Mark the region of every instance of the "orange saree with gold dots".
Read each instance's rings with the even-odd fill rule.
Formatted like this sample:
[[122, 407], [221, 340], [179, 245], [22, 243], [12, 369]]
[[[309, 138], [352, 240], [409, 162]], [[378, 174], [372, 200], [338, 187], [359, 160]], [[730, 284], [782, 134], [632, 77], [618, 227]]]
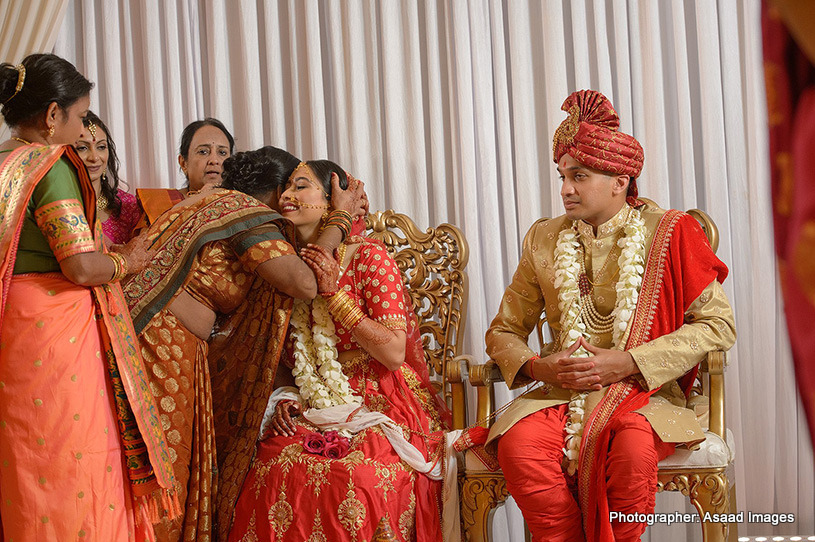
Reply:
[[162, 431], [135, 346], [135, 334], [118, 284], [90, 287], [76, 285], [59, 272], [58, 261], [77, 254], [103, 250], [101, 229], [95, 221], [95, 194], [80, 159], [71, 147], [29, 145], [10, 151], [0, 167], [0, 274], [2, 285], [0, 301], [0, 493], [3, 537], [15, 540], [153, 540], [152, 524], [160, 503], [177, 513], [171, 493], [172, 473]]

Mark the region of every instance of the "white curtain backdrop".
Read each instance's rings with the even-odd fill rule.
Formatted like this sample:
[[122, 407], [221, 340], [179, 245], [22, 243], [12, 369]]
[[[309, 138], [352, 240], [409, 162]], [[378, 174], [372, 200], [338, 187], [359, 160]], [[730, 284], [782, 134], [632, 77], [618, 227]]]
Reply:
[[[560, 214], [559, 184], [551, 156], [551, 135], [565, 115], [558, 108], [571, 91], [590, 87], [606, 93], [620, 113], [623, 130], [638, 137], [646, 152], [645, 168], [639, 181], [641, 194], [669, 207], [706, 209], [721, 228], [719, 255], [732, 269], [725, 287], [735, 309], [739, 334], [727, 376], [727, 423], [736, 436], [738, 506], [742, 511], [794, 513], [798, 520], [793, 526], [740, 525], [740, 535], [815, 533], [812, 453], [795, 393], [776, 280], [772, 240], [759, 0], [468, 0], [206, 0], [144, 1], [70, 0], [54, 51], [74, 62], [95, 83], [91, 105], [111, 127], [123, 162], [123, 173], [131, 188], [181, 185], [175, 157], [181, 131], [187, 123], [206, 115], [218, 117], [234, 130], [239, 150], [274, 144], [305, 158], [329, 157], [366, 182], [373, 209], [393, 208], [413, 216], [421, 227], [449, 221], [462, 227], [471, 245], [470, 291], [466, 346], [470, 353], [483, 357], [483, 337], [518, 261], [520, 240], [535, 218]], [[494, 540], [523, 541], [519, 512], [510, 504], [495, 514]], [[698, 525], [654, 526], [644, 540], [661, 541], [701, 540]], [[658, 496], [658, 511], [691, 511], [681, 494]], [[498, 402], [511, 398], [505, 387]]]
[[[68, 0], [0, 0], [0, 61], [9, 62], [16, 65], [26, 56], [35, 52], [50, 51], [53, 47], [68, 4]], [[0, 141], [7, 139], [9, 130], [0, 117]]]

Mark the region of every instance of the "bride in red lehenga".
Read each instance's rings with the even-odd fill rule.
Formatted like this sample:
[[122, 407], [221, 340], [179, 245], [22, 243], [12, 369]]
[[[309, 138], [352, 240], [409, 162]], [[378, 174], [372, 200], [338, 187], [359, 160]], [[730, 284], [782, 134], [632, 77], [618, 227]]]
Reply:
[[[444, 460], [444, 427], [449, 413], [430, 387], [416, 321], [397, 266], [382, 244], [354, 235], [339, 248], [337, 260], [325, 250], [310, 245], [303, 250], [303, 258], [316, 272], [321, 295], [312, 302], [296, 302], [292, 315], [288, 356], [281, 363], [277, 379], [288, 377], [289, 386], [279, 386], [270, 399], [264, 423], [264, 433], [238, 501], [229, 541], [368, 541], [384, 519], [399, 541], [442, 541], [442, 471]], [[327, 161], [303, 162], [292, 174], [280, 200], [280, 211], [296, 226], [298, 242], [306, 244], [319, 234], [322, 214], [329, 209], [332, 173], [344, 180], [347, 176], [337, 165]]]

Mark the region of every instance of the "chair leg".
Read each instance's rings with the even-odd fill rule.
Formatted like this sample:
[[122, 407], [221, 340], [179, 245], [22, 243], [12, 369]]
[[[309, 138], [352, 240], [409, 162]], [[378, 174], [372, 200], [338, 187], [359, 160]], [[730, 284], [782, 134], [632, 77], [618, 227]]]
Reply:
[[491, 517], [495, 508], [506, 500], [508, 494], [503, 476], [499, 473], [481, 473], [475, 474], [469, 473], [465, 475], [461, 491], [461, 516], [464, 538], [468, 542], [489, 542]]
[[[689, 476], [686, 485], [689, 497], [703, 519], [706, 513], [717, 514], [726, 514], [730, 512], [728, 481], [724, 473], [709, 473], [700, 476], [696, 474]], [[730, 524], [721, 522], [702, 522], [702, 533], [704, 542], [723, 542], [727, 541]]]
[[[736, 494], [735, 483], [729, 483], [729, 489], [730, 513], [738, 513], [738, 509], [736, 501]], [[738, 542], [738, 523], [731, 523], [727, 539], [728, 542]]]

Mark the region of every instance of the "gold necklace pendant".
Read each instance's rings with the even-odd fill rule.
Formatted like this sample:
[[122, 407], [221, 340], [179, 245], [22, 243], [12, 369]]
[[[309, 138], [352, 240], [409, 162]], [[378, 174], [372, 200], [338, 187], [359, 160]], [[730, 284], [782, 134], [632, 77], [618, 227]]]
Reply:
[[108, 200], [104, 194], [100, 193], [97, 197], [96, 203], [96, 207], [98, 211], [104, 211], [108, 208], [109, 204]]

